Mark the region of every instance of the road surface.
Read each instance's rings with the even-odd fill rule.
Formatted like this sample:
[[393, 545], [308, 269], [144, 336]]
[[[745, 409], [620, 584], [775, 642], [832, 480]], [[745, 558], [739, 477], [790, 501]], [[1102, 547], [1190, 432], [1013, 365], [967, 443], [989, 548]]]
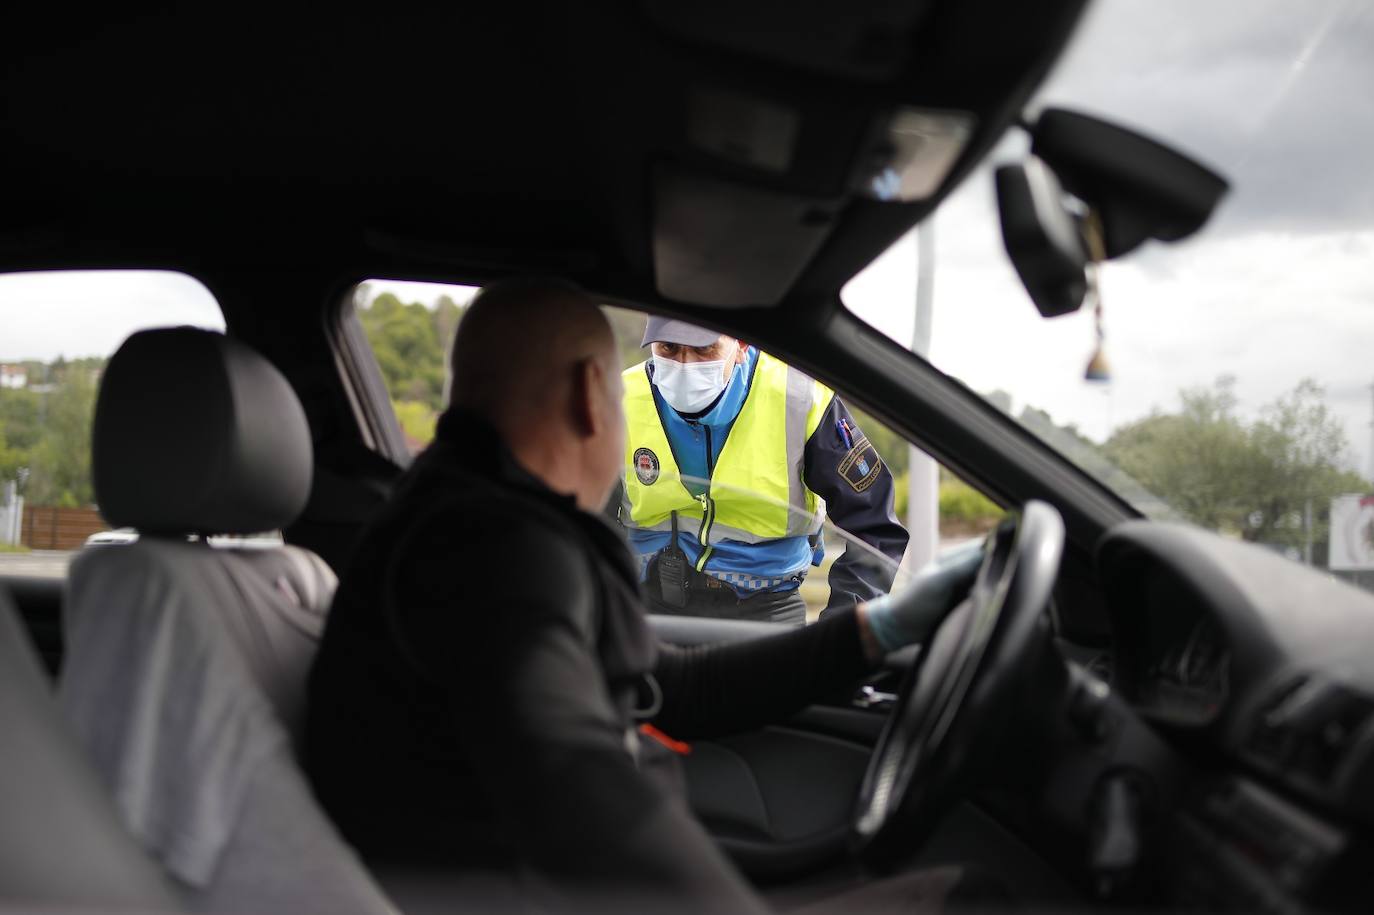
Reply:
[[15, 576], [28, 577], [65, 578], [67, 567], [75, 551], [58, 551], [36, 550], [30, 552], [22, 553], [0, 552], [0, 577]]

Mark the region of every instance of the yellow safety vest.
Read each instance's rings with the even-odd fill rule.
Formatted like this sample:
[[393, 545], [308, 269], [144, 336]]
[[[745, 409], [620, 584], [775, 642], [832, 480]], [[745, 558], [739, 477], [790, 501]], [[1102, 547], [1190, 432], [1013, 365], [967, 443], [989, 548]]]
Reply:
[[704, 548], [695, 567], [703, 569], [715, 543], [723, 539], [752, 543], [817, 533], [824, 519], [824, 501], [804, 484], [804, 446], [817, 428], [834, 394], [832, 390], [767, 354], [759, 352], [749, 391], [700, 497], [692, 494], [685, 486], [657, 408], [645, 362], [624, 371], [625, 411], [627, 420], [625, 494], [619, 517], [630, 528], [670, 531], [672, 513], [677, 511], [680, 525], [697, 536]]

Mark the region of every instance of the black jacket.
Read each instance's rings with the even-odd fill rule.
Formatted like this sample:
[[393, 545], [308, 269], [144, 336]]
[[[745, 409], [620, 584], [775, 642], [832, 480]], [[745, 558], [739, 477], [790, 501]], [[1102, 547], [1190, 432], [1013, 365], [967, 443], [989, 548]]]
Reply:
[[517, 466], [490, 427], [470, 415], [451, 412], [442, 417], [436, 441], [406, 472], [387, 508], [369, 528], [339, 588], [311, 676], [306, 765], [323, 806], [366, 859], [446, 867], [530, 866], [556, 882], [646, 889], [688, 903], [747, 909], [754, 897], [690, 814], [677, 787], [673, 754], [635, 728], [658, 683], [663, 701], [652, 722], [673, 738], [688, 739], [752, 729], [855, 682], [867, 669], [852, 612], [839, 612], [812, 626], [745, 643], [688, 650], [657, 644], [646, 625], [633, 564], [619, 530], [549, 490]]
[[824, 499], [827, 516], [834, 525], [872, 548], [891, 562], [884, 564], [848, 544], [832, 565], [828, 577], [830, 596], [824, 613], [827, 617], [838, 608], [853, 608], [856, 604], [886, 593], [891, 587], [896, 566], [901, 562], [909, 540], [908, 532], [894, 515], [894, 480], [887, 465], [838, 395], [833, 397], [818, 427], [808, 440], [804, 450], [803, 473], [806, 486]]

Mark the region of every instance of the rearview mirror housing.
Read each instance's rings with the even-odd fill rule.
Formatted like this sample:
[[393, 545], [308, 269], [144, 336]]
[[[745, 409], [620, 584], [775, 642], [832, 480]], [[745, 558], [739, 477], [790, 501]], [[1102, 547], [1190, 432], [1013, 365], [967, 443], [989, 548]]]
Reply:
[[[1198, 162], [1150, 138], [1090, 116], [1061, 109], [1045, 109], [1034, 123], [1023, 125], [1032, 138], [1031, 156], [1026, 163], [999, 167], [995, 177], [1004, 244], [1016, 270], [1038, 310], [1047, 317], [1070, 313], [1081, 307], [1087, 292], [1087, 265], [1097, 259], [1115, 259], [1130, 253], [1146, 240], [1175, 241], [1191, 236], [1204, 225], [1229, 187], [1225, 179]], [[1094, 226], [1091, 239], [1084, 227]]]
[[1033, 155], [1045, 162], [1054, 172], [1066, 191], [1093, 209], [1101, 220], [1104, 255], [1109, 260], [1128, 254], [1146, 240], [1175, 241], [1191, 236], [1204, 225], [1229, 187], [1226, 180], [1197, 161], [1146, 136], [1087, 115], [1061, 109], [1045, 109], [1030, 129]]

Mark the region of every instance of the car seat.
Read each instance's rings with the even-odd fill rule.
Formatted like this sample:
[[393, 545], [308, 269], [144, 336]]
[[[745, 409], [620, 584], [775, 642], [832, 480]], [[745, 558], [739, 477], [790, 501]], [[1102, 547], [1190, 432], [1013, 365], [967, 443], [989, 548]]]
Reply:
[[88, 548], [71, 563], [64, 621], [67, 652], [57, 693], [64, 712], [109, 789], [126, 824], [170, 876], [192, 910], [212, 912], [384, 913], [392, 907], [316, 804], [293, 752], [304, 715], [304, 683], [336, 581], [317, 555], [259, 537], [224, 545], [210, 535], [245, 535], [281, 529], [301, 512], [311, 485], [312, 447], [304, 412], [287, 380], [258, 353], [221, 334], [186, 327], [139, 332], [125, 341], [106, 367], [95, 410], [92, 475], [101, 512], [110, 524], [139, 531], [136, 543]]
[[7, 594], [0, 590], [0, 730], [5, 748], [0, 754], [0, 909], [60, 908], [102, 910], [113, 907], [152, 912], [180, 911], [177, 901], [155, 866], [145, 857], [119, 819], [99, 781], [61, 721], [47, 680], [23, 631]]

